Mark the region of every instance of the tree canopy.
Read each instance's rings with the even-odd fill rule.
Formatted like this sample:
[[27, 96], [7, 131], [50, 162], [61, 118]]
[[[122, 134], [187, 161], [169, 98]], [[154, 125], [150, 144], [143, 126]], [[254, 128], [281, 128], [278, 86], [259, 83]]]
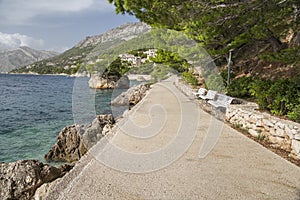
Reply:
[[168, 28], [185, 32], [190, 37], [201, 43], [204, 46], [213, 54], [222, 54], [227, 53], [230, 48], [240, 48], [244, 45], [258, 41], [263, 41], [270, 44], [273, 52], [277, 52], [286, 48], [285, 39], [290, 34], [299, 32], [299, 28], [300, 4], [300, 0], [109, 0], [109, 2], [115, 5], [117, 13], [134, 15], [142, 21], [153, 26]]

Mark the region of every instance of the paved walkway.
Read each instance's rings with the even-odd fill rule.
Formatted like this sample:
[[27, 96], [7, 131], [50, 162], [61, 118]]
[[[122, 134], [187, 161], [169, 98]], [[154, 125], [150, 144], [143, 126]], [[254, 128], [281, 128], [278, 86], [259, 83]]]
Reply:
[[109, 138], [109, 143], [102, 142], [80, 161], [72, 171], [58, 182], [52, 189], [47, 199], [68, 199], [72, 200], [81, 199], [171, 199], [273, 199], [300, 199], [300, 168], [290, 163], [251, 140], [228, 126], [223, 124], [201, 110], [194, 101], [190, 100], [174, 87], [172, 82], [164, 82], [155, 85], [141, 103], [134, 107], [120, 123], [114, 136]]

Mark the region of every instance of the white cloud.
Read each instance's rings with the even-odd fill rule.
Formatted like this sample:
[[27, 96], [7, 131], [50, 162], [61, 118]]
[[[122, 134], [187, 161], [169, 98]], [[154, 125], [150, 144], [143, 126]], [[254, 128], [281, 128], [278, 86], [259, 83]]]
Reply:
[[22, 46], [27, 46], [32, 48], [39, 49], [43, 47], [44, 43], [45, 42], [41, 39], [35, 39], [26, 35], [23, 35], [18, 33], [12, 34], [8, 34], [0, 32], [0, 47], [3, 49], [7, 49], [16, 48]]
[[107, 0], [25, 0], [0, 0], [0, 23], [13, 24], [23, 24], [30, 23], [30, 20], [41, 15], [45, 14], [50, 15], [60, 13], [80, 12], [80, 11], [96, 9], [100, 12], [105, 12], [112, 11], [112, 7]]

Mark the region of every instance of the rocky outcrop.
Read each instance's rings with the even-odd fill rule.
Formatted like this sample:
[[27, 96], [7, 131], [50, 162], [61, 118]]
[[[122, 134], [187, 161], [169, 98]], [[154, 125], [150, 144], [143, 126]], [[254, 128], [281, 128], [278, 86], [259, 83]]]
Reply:
[[118, 80], [117, 80], [114, 78], [103, 78], [101, 74], [97, 73], [96, 73], [92, 75], [89, 81], [89, 87], [93, 89], [112, 89], [116, 88], [123, 89], [127, 89], [129, 88], [129, 84], [130, 82], [127, 76], [123, 76]]
[[122, 93], [114, 99], [111, 103], [111, 105], [116, 106], [123, 106], [127, 105], [132, 106], [136, 105], [146, 94], [146, 93], [149, 88], [146, 84], [140, 84], [138, 85], [133, 87]]
[[89, 87], [95, 89], [111, 89], [115, 88], [116, 84], [117, 83], [113, 80], [110, 80], [102, 77], [102, 76], [97, 74], [93, 74], [90, 79], [89, 82]]
[[64, 168], [57, 168], [40, 162], [35, 160], [21, 160], [21, 161], [10, 163], [0, 163], [0, 200], [9, 199], [31, 199], [35, 193], [36, 189], [42, 185], [42, 184], [50, 182], [58, 178], [63, 176], [71, 168], [62, 167]]
[[59, 161], [74, 162], [79, 160], [88, 150], [90, 148], [94, 145], [105, 135], [110, 131], [112, 127], [115, 122], [112, 115], [100, 115], [95, 118], [92, 123], [88, 125], [83, 125], [81, 126], [76, 124], [65, 128], [59, 133], [57, 141], [49, 152], [45, 156], [46, 161]]

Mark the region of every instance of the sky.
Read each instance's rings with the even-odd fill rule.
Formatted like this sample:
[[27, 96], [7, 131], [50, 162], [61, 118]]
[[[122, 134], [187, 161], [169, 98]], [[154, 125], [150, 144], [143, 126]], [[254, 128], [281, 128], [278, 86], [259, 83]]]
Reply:
[[125, 15], [116, 15], [113, 5], [109, 4], [107, 0], [0, 0], [0, 49], [9, 48], [15, 48], [21, 46], [28, 46], [35, 49], [44, 50], [50, 50], [62, 52], [74, 46], [75, 45], [87, 36], [98, 35], [112, 28], [119, 26], [128, 22], [135, 22], [139, 21], [133, 16]]

